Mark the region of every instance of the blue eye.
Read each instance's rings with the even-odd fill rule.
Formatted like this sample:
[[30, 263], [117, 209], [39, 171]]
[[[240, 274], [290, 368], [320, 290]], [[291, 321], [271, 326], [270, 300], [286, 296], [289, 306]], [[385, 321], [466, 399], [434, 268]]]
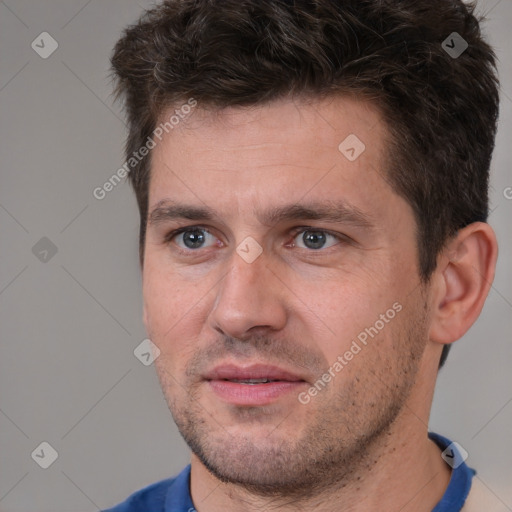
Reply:
[[[328, 248], [340, 242], [340, 238], [328, 232], [321, 230], [317, 230], [309, 229], [307, 230], [303, 230], [296, 234], [295, 239], [299, 239], [299, 242], [295, 244], [298, 247], [308, 249], [317, 250], [321, 249]], [[326, 247], [326, 243], [329, 237], [335, 241]], [[300, 243], [304, 244], [301, 247]]]
[[[222, 246], [222, 243], [218, 241], [216, 236], [211, 233], [208, 229], [200, 226], [191, 226], [178, 229], [168, 234], [165, 238], [165, 242], [169, 244], [172, 242], [177, 246], [177, 251], [185, 255], [192, 252], [214, 246]], [[342, 234], [335, 234], [325, 230], [301, 227], [296, 229], [292, 235], [293, 239], [292, 247], [314, 251], [318, 251], [322, 249], [327, 249], [345, 240]]]
[[[199, 249], [205, 247], [205, 242], [207, 242], [208, 238], [214, 243], [216, 239], [210, 232], [203, 228], [195, 227], [193, 228], [184, 228], [176, 232], [171, 234], [171, 238], [176, 238], [176, 244], [182, 249], [192, 249], [190, 250]], [[179, 242], [180, 241], [185, 245], [181, 245], [177, 242]]]

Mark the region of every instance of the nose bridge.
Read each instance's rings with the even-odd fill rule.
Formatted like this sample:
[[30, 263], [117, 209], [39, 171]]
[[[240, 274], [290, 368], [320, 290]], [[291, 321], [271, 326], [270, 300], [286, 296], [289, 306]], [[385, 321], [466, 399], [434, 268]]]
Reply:
[[267, 255], [259, 250], [260, 254], [256, 255], [257, 248], [251, 240], [245, 240], [237, 248], [226, 263], [226, 272], [218, 287], [214, 304], [211, 313], [211, 320], [214, 327], [233, 337], [242, 338], [245, 332], [254, 327], [267, 327], [273, 329], [281, 329], [286, 321], [286, 315], [279, 284], [275, 279], [272, 272], [267, 268], [268, 260]]

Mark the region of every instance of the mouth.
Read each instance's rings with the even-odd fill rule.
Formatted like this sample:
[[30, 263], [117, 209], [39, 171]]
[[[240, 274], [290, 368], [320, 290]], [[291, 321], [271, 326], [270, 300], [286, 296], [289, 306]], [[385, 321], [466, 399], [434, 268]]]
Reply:
[[233, 405], [248, 406], [266, 405], [276, 401], [295, 390], [298, 394], [300, 388], [308, 384], [301, 376], [275, 366], [265, 365], [238, 366], [234, 365], [223, 365], [215, 368], [203, 377], [215, 395], [222, 400]]
[[233, 379], [223, 379], [229, 382], [235, 382], [235, 383], [252, 385], [259, 384], [263, 384], [273, 382], [280, 382], [279, 378], [274, 380], [264, 378], [266, 379], [247, 379], [243, 380]]

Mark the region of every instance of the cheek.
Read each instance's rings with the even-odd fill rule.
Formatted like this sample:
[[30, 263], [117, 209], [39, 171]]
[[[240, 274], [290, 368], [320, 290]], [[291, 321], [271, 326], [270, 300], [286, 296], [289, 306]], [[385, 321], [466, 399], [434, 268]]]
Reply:
[[[391, 334], [396, 322], [397, 313], [393, 306], [400, 308], [396, 302], [399, 295], [396, 290], [379, 282], [375, 279], [344, 282], [341, 278], [336, 282], [324, 283], [324, 286], [309, 287], [309, 294], [304, 294], [302, 298], [305, 305], [304, 312], [310, 319], [311, 331], [316, 332], [313, 336], [330, 365], [352, 348], [352, 352], [363, 352], [369, 344], [385, 349], [384, 345], [390, 344]], [[362, 350], [352, 346], [353, 341], [357, 341]], [[349, 358], [353, 357], [348, 353]]]
[[183, 286], [169, 273], [156, 271], [154, 267], [148, 265], [143, 271], [143, 287], [144, 313], [146, 328], [153, 341], [158, 344], [161, 350], [170, 343], [183, 338], [183, 329], [187, 326], [188, 318], [194, 313], [194, 304], [198, 301], [197, 290], [190, 286]]
[[201, 323], [193, 319], [197, 314], [194, 305], [198, 299], [195, 292], [187, 286], [182, 290], [167, 278], [162, 278], [148, 273], [144, 277], [144, 283], [143, 288], [146, 328], [149, 338], [160, 349], [160, 355], [155, 362], [158, 374], [165, 384], [164, 389], [173, 389], [176, 381], [181, 382], [184, 378], [183, 373], [196, 348], [195, 340], [199, 339]]

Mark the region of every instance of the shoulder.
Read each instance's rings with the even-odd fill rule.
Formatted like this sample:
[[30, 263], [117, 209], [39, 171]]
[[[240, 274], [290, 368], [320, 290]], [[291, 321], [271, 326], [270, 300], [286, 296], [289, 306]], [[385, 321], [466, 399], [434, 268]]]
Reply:
[[162, 480], [152, 484], [132, 494], [124, 501], [115, 507], [104, 510], [101, 512], [146, 512], [150, 510], [152, 512], [164, 512], [169, 506], [174, 510], [175, 506], [182, 508], [191, 503], [189, 491], [190, 465], [188, 464], [178, 476]]
[[495, 493], [488, 488], [477, 475], [474, 476], [470, 492], [461, 511], [462, 512], [481, 512], [485, 510], [487, 512], [507, 512], [510, 510], [503, 502], [499, 500]]
[[168, 489], [174, 482], [176, 478], [169, 478], [150, 485], [130, 495], [126, 500], [114, 507], [103, 511], [104, 512], [141, 512], [146, 510], [159, 511], [164, 511], [164, 505]]
[[[510, 510], [499, 498], [497, 494], [489, 488], [479, 476], [475, 470], [467, 466], [464, 461], [468, 453], [459, 452], [462, 447], [456, 443], [452, 443], [448, 438], [429, 431], [429, 438], [436, 442], [444, 455], [443, 459], [449, 463], [452, 467], [452, 474], [450, 482], [442, 499], [434, 509], [433, 512], [448, 512], [456, 510], [462, 512], [509, 512]], [[450, 457], [451, 462], [448, 460], [444, 457]]]

